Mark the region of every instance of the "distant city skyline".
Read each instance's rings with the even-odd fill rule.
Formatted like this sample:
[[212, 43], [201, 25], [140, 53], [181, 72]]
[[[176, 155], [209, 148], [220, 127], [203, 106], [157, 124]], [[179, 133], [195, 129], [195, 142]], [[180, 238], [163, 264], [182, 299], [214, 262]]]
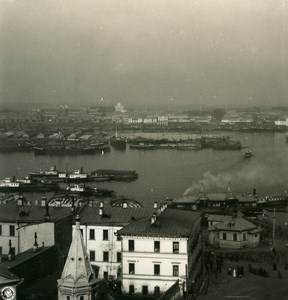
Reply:
[[261, 1], [244, 0], [240, 2], [227, 0], [211, 1], [123, 0], [98, 1], [86, 0], [81, 1], [71, 0], [38, 2], [33, 0], [19, 1], [2, 0], [0, 6], [0, 106], [19, 103], [89, 105], [93, 104], [114, 105], [119, 102], [132, 107], [144, 106], [175, 107], [200, 107], [279, 106], [288, 104], [288, 38], [288, 5], [286, 1], [265, 0]]

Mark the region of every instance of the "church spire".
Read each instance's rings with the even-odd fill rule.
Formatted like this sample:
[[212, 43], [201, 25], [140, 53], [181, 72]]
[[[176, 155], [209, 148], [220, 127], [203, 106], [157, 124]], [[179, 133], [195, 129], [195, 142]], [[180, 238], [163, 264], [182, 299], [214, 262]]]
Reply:
[[89, 259], [83, 240], [82, 235], [80, 228], [80, 220], [77, 214], [76, 221], [76, 227], [74, 231], [73, 238], [62, 274], [61, 279], [58, 280], [58, 299], [66, 299], [66, 296], [70, 296], [70, 299], [77, 299], [78, 294], [77, 290], [83, 294], [84, 289], [87, 293], [88, 299], [93, 299], [89, 297], [91, 297], [92, 293], [96, 286], [97, 281], [91, 265]]

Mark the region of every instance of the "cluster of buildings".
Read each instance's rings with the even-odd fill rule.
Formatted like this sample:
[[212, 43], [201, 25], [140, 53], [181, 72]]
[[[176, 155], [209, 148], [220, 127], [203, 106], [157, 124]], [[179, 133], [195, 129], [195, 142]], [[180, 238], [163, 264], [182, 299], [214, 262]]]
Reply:
[[203, 245], [203, 230], [209, 233], [207, 241], [213, 246], [231, 248], [254, 247], [259, 244], [261, 229], [241, 216], [223, 216], [207, 215], [204, 219], [200, 212], [167, 208], [167, 201], [159, 207], [155, 202], [153, 208], [131, 207], [125, 205], [114, 207], [100, 202], [97, 206], [67, 207], [49, 207], [44, 200], [35, 204], [25, 203], [21, 197], [16, 201], [0, 202], [0, 286], [11, 286], [16, 293], [16, 286], [23, 293], [33, 286], [33, 282], [59, 270], [58, 285], [50, 289], [58, 292], [58, 299], [94, 299], [99, 292], [99, 283], [103, 280], [120, 284], [122, 292], [126, 295], [160, 296], [176, 286], [179, 294], [184, 295], [193, 289], [193, 285], [201, 277]]
[[71, 124], [88, 123], [106, 125], [115, 123], [130, 126], [138, 125], [147, 126], [145, 125], [173, 126], [177, 125], [184, 126], [200, 125], [230, 127], [238, 127], [273, 126], [288, 127], [288, 120], [287, 111], [267, 112], [255, 111], [257, 112], [230, 110], [223, 110], [223, 115], [220, 119], [214, 115], [213, 111], [199, 112], [176, 112], [172, 113], [144, 111], [128, 111], [121, 103], [117, 103], [117, 105], [113, 106], [74, 107], [66, 105], [61, 105], [53, 107], [32, 108], [23, 112], [12, 111], [1, 113], [0, 118], [0, 123], [4, 124], [17, 123], [32, 123]]

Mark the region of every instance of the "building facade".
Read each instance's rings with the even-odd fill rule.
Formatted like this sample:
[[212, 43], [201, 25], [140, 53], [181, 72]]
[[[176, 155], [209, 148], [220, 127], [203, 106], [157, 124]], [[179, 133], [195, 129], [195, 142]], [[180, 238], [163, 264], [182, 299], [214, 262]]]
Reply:
[[122, 239], [122, 288], [124, 293], [131, 294], [154, 295], [156, 296], [166, 291], [178, 280], [181, 284], [183, 293], [185, 293], [189, 280], [197, 270], [194, 263], [190, 263], [190, 259], [199, 259], [200, 247], [195, 247], [198, 243], [200, 228], [200, 215], [194, 212], [182, 211], [168, 209], [162, 210], [161, 213], [145, 219], [131, 223], [119, 231]]

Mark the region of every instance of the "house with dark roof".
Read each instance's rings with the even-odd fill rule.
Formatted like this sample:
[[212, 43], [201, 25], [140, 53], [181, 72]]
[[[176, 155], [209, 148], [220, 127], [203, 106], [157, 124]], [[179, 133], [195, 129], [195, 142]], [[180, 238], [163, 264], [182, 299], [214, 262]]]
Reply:
[[118, 235], [120, 235], [122, 240], [122, 284], [123, 292], [128, 294], [157, 295], [166, 291], [178, 280], [181, 284], [183, 293], [185, 292], [190, 281], [195, 280], [201, 269], [201, 254], [200, 231], [201, 215], [196, 212], [167, 209], [165, 205], [162, 209], [151, 217], [136, 220], [118, 231]]
[[[113, 207], [100, 202], [99, 206], [87, 206], [82, 209], [80, 213], [81, 224], [80, 226], [83, 236], [84, 243], [89, 255], [90, 262], [95, 270], [96, 277], [99, 279], [113, 279], [120, 278], [121, 274], [122, 257], [121, 240], [117, 233], [121, 229], [125, 226], [148, 217], [158, 210], [156, 207], [152, 208], [130, 207], [128, 205], [124, 205], [121, 207]], [[75, 226], [73, 228], [75, 231]]]
[[7, 294], [13, 295], [15, 297], [12, 299], [17, 299], [17, 286], [22, 283], [23, 279], [21, 278], [20, 278], [11, 272], [5, 267], [2, 267], [0, 263], [0, 297], [4, 299], [3, 296]]
[[223, 216], [223, 218], [218, 220], [219, 222], [208, 228], [209, 232], [209, 241], [211, 245], [222, 248], [233, 248], [239, 249], [247, 247], [255, 247], [259, 245], [260, 240], [261, 228], [260, 228], [251, 222], [238, 215], [236, 216]]
[[24, 203], [21, 198], [17, 200], [19, 202], [11, 201], [6, 204], [0, 203], [0, 257], [5, 260], [10, 256], [14, 256], [25, 251], [33, 246], [36, 235], [38, 245], [50, 246], [57, 245], [58, 249], [59, 250], [64, 253], [68, 250], [71, 240], [71, 225], [72, 217], [70, 208], [61, 207], [49, 207], [45, 203], [41, 203], [41, 205], [29, 205]]

